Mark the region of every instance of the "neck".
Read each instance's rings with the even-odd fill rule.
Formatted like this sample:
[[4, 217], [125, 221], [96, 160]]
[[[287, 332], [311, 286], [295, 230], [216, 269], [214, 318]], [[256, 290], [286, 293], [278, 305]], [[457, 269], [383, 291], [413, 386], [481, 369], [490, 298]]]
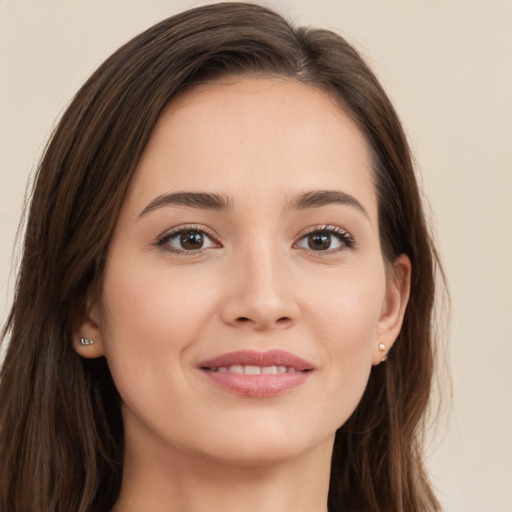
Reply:
[[250, 512], [326, 512], [333, 438], [322, 444], [299, 456], [255, 465], [228, 462], [211, 459], [200, 454], [192, 454], [158, 442], [132, 443], [127, 431], [122, 489], [112, 512], [203, 512], [207, 510], [211, 512], [239, 511]]

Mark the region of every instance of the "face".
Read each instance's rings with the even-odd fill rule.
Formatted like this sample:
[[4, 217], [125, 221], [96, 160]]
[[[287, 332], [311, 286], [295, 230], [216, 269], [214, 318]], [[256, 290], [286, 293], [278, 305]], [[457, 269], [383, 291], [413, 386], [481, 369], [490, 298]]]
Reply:
[[[381, 360], [380, 342], [389, 349], [398, 333], [406, 299], [403, 285], [387, 275], [380, 249], [376, 198], [367, 150], [361, 133], [326, 93], [295, 81], [244, 78], [198, 86], [175, 99], [161, 117], [140, 160], [119, 217], [107, 258], [101, 295], [82, 328], [97, 341], [91, 348], [79, 348], [85, 356], [105, 355], [123, 402], [123, 414], [128, 443], [234, 463], [256, 464], [296, 457], [309, 451], [332, 446], [334, 434], [355, 409], [365, 389], [371, 368]], [[404, 257], [395, 263], [408, 273]]]

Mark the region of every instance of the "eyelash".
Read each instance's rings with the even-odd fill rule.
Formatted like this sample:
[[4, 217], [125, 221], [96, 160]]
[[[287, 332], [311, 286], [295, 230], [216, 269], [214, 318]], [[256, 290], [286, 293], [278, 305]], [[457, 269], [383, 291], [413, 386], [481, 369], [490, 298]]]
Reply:
[[[203, 252], [212, 247], [200, 248], [195, 250], [177, 249], [169, 245], [169, 241], [186, 232], [192, 232], [200, 234], [207, 237], [214, 245], [214, 247], [222, 247], [220, 243], [212, 232], [206, 228], [194, 225], [185, 225], [175, 228], [158, 238], [155, 245], [163, 250], [176, 254], [185, 256], [202, 254]], [[353, 237], [345, 230], [339, 227], [330, 225], [322, 225], [313, 227], [301, 235], [297, 242], [293, 244], [295, 246], [300, 242], [312, 235], [325, 235], [334, 236], [342, 245], [338, 248], [322, 250], [316, 250], [309, 248], [304, 248], [298, 247], [299, 249], [313, 253], [320, 256], [336, 253], [347, 249], [354, 250], [356, 243]]]
[[205, 228], [194, 225], [185, 225], [177, 227], [158, 238], [155, 245], [168, 252], [186, 256], [189, 255], [197, 255], [202, 253], [208, 248], [201, 248], [196, 250], [176, 249], [169, 245], [170, 240], [186, 232], [192, 232], [204, 235], [214, 243], [216, 247], [221, 247], [214, 234]]
[[353, 237], [345, 230], [339, 227], [330, 225], [321, 225], [319, 226], [314, 226], [301, 235], [298, 241], [294, 245], [298, 244], [301, 241], [312, 235], [327, 235], [334, 236], [339, 241], [341, 245], [339, 248], [323, 250], [317, 250], [302, 248], [305, 250], [319, 256], [330, 255], [347, 249], [352, 250], [355, 248], [356, 243]]

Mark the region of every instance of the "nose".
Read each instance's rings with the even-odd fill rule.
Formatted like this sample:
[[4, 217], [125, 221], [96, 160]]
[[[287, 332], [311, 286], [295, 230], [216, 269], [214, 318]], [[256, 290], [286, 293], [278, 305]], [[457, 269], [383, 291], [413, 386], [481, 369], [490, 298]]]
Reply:
[[226, 283], [226, 292], [221, 307], [221, 316], [223, 321], [228, 324], [234, 326], [251, 328], [258, 331], [263, 331], [269, 329], [285, 329], [290, 327], [296, 322], [299, 312], [299, 307], [295, 293], [292, 273], [285, 256], [271, 250], [259, 250], [239, 255], [236, 260], [231, 263], [229, 275], [229, 283]]

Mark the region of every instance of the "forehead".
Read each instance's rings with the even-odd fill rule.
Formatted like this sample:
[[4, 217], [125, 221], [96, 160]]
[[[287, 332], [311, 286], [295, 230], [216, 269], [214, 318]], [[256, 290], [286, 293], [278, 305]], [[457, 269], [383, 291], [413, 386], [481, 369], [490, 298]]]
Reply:
[[270, 189], [284, 195], [294, 193], [292, 189], [305, 190], [340, 188], [353, 195], [360, 196], [370, 214], [376, 211], [375, 199], [370, 160], [364, 138], [358, 128], [330, 95], [323, 91], [296, 81], [273, 78], [233, 78], [200, 85], [186, 91], [174, 99], [161, 116], [142, 155], [130, 188], [137, 189], [137, 196], [149, 200], [158, 194], [187, 190], [202, 190], [236, 195], [242, 193], [267, 197]]

